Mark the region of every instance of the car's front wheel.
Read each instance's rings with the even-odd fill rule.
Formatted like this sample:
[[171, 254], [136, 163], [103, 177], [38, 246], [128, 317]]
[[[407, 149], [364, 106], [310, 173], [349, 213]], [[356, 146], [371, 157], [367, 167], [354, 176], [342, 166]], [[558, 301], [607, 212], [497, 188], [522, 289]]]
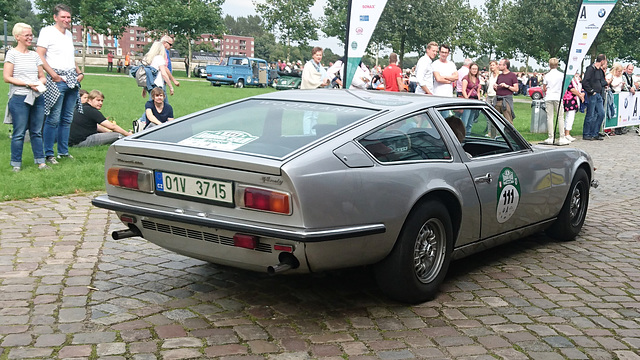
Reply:
[[568, 241], [575, 239], [583, 226], [586, 216], [589, 198], [589, 193], [590, 185], [589, 178], [584, 169], [578, 169], [573, 179], [568, 193], [562, 208], [556, 220], [546, 231], [547, 235], [557, 240]]
[[235, 85], [236, 88], [243, 88], [244, 86], [244, 80], [242, 79], [238, 79], [237, 83]]
[[533, 100], [540, 100], [542, 98], [542, 94], [539, 92], [534, 92], [531, 96]]
[[423, 203], [413, 210], [406, 221], [392, 252], [382, 261], [375, 268], [377, 282], [381, 289], [390, 297], [397, 300], [410, 303], [424, 302], [433, 298], [444, 279], [450, 263], [453, 245], [453, 233], [451, 219], [447, 209], [442, 203], [432, 200]]

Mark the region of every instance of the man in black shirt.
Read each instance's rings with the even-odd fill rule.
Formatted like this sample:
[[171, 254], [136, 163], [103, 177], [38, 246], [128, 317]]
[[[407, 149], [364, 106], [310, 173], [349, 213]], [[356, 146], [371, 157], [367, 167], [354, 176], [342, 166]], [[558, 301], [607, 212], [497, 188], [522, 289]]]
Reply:
[[632, 94], [635, 94], [635, 92], [637, 88], [637, 83], [634, 83], [633, 79], [634, 65], [630, 63], [626, 66], [625, 71], [622, 76], [627, 86], [627, 87]]
[[599, 133], [605, 114], [603, 106], [603, 98], [602, 94], [607, 84], [605, 77], [604, 70], [607, 65], [607, 60], [604, 54], [597, 55], [595, 62], [586, 69], [582, 83], [583, 88], [586, 92], [588, 101], [586, 114], [583, 127], [583, 140], [603, 140], [604, 138]]
[[[112, 143], [124, 136], [129, 136], [133, 134], [126, 131], [114, 123], [106, 119], [103, 114], [99, 111], [103, 104], [104, 96], [99, 90], [92, 90], [89, 94], [87, 103], [83, 104], [82, 114], [76, 109], [70, 131], [69, 144], [72, 146], [85, 147], [103, 145]], [[109, 132], [99, 132], [97, 124], [105, 128]]]

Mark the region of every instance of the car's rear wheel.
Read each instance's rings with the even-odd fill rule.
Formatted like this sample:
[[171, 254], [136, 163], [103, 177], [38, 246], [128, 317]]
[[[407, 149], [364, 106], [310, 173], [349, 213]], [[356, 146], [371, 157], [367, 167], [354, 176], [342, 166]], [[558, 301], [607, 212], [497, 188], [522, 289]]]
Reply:
[[236, 88], [243, 88], [244, 86], [244, 80], [242, 79], [238, 79], [238, 80], [235, 85]]
[[533, 100], [540, 100], [542, 98], [542, 94], [539, 92], [534, 92], [531, 96]]
[[582, 227], [586, 218], [587, 209], [589, 200], [589, 192], [590, 186], [589, 179], [584, 169], [578, 169], [573, 179], [568, 193], [562, 208], [556, 220], [546, 231], [547, 235], [557, 240], [568, 241], [575, 239]]
[[410, 303], [416, 303], [429, 300], [434, 297], [447, 272], [451, 258], [453, 243], [453, 233], [450, 215], [444, 205], [434, 200], [424, 202], [412, 211], [405, 223], [392, 252], [382, 261], [375, 268], [377, 282], [381, 289], [390, 297], [397, 300]]

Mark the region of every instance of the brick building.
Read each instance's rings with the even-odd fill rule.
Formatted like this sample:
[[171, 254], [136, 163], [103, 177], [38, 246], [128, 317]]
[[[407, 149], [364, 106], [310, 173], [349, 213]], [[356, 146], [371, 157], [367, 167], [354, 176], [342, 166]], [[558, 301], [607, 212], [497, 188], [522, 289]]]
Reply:
[[[132, 26], [125, 29], [123, 34], [116, 39], [110, 35], [106, 35], [98, 34], [90, 30], [90, 35], [87, 47], [87, 53], [96, 55], [101, 54], [103, 49], [114, 52], [118, 56], [122, 56], [128, 52], [132, 54], [142, 55], [144, 46], [156, 40], [145, 28], [137, 26]], [[222, 39], [218, 39], [214, 35], [208, 34], [203, 34], [201, 38], [195, 43], [210, 43], [219, 54], [220, 57], [235, 56], [241, 56], [254, 57], [254, 38], [250, 37], [230, 35], [223, 35]], [[82, 54], [82, 27], [79, 25], [73, 25], [72, 30], [74, 45], [78, 54]]]

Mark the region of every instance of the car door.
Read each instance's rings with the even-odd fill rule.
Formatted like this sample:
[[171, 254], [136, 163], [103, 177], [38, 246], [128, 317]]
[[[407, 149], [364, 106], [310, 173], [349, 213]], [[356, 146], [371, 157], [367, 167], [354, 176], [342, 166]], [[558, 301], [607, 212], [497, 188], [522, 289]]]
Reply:
[[550, 218], [548, 203], [551, 184], [550, 170], [545, 154], [532, 149], [528, 144], [505, 119], [487, 106], [438, 109], [440, 116], [447, 117], [452, 116], [461, 118], [466, 131], [461, 145], [464, 150], [465, 163], [474, 182], [481, 208], [481, 227], [479, 237], [482, 239], [508, 232]]

